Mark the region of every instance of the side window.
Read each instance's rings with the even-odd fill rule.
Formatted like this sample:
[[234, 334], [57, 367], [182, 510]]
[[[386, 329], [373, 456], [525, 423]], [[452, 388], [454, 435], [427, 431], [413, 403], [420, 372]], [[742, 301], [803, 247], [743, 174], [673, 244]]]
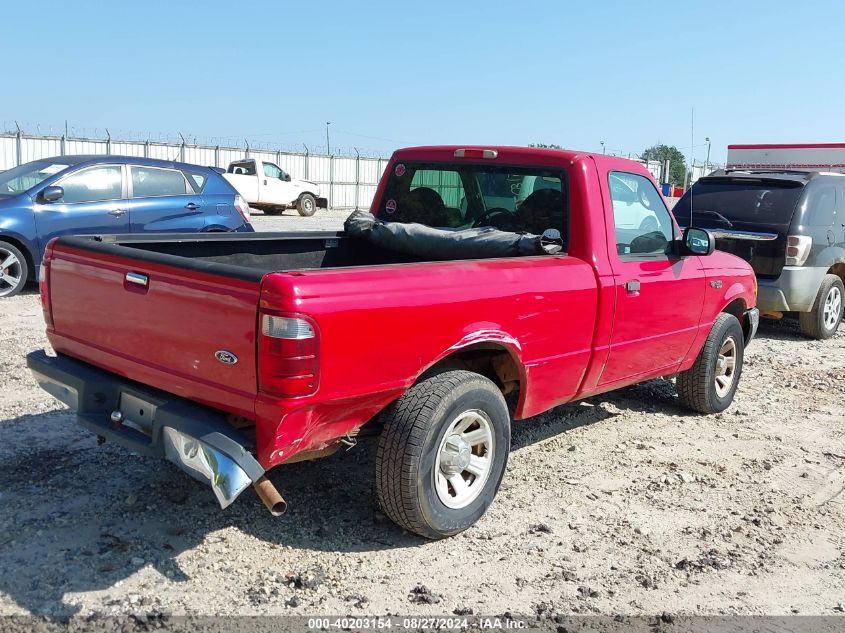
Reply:
[[809, 197], [807, 205], [807, 218], [806, 223], [812, 226], [829, 227], [834, 224], [834, 220], [837, 201], [836, 191], [833, 186], [828, 185], [816, 188]]
[[668, 247], [673, 238], [673, 226], [671, 217], [660, 195], [651, 181], [646, 177], [636, 174], [624, 172], [610, 172], [609, 177], [609, 184], [612, 202], [618, 255], [625, 257], [635, 257], [665, 255]]
[[133, 197], [153, 197], [177, 195], [184, 195], [188, 192], [187, 183], [181, 171], [166, 169], [137, 166], [131, 166], [132, 193]]
[[430, 189], [437, 194], [445, 207], [455, 209], [459, 209], [465, 196], [464, 188], [458, 171], [430, 170], [419, 169], [414, 174], [410, 186], [411, 193], [418, 189]]
[[193, 184], [193, 188], [196, 193], [201, 193], [205, 185], [207, 178], [208, 177], [204, 174], [196, 172], [184, 172], [190, 179]]
[[263, 167], [264, 175], [269, 178], [277, 179], [281, 178], [283, 173], [281, 169], [274, 164], [264, 162]]
[[64, 190], [64, 195], [58, 202], [70, 203], [91, 202], [122, 199], [122, 169], [117, 164], [87, 168], [72, 174], [58, 183]]

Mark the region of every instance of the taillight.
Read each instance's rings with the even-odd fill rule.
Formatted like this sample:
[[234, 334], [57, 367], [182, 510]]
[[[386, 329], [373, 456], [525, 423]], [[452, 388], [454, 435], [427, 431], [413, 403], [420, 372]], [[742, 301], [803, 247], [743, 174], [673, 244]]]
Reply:
[[808, 236], [791, 235], [787, 237], [787, 244], [785, 265], [790, 266], [802, 266], [806, 261], [810, 252], [812, 244], [812, 238]]
[[249, 223], [250, 213], [250, 208], [247, 201], [240, 195], [236, 194], [234, 202], [234, 207], [242, 217], [245, 222]]
[[50, 262], [45, 253], [45, 257], [42, 261], [39, 268], [39, 290], [41, 301], [44, 320], [48, 328], [53, 328], [52, 309], [50, 299], [49, 277], [50, 271]]
[[454, 150], [454, 157], [457, 158], [480, 159], [488, 159], [493, 160], [498, 157], [498, 151], [493, 149], [462, 148]]
[[281, 314], [270, 314], [262, 312], [260, 316], [260, 327], [258, 353], [258, 374], [259, 388], [262, 392], [281, 397], [298, 397], [310, 395], [316, 392], [319, 383], [318, 332], [316, 324], [310, 319], [301, 315]]

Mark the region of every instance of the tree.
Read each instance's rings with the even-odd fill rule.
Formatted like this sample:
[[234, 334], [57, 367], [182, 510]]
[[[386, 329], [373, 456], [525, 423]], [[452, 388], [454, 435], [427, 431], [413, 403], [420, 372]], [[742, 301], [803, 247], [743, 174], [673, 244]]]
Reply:
[[533, 143], [529, 143], [528, 147], [537, 148], [559, 149], [563, 149], [562, 146], [555, 144]]
[[683, 186], [687, 169], [685, 157], [677, 147], [663, 144], [657, 144], [644, 150], [641, 155], [641, 159], [645, 161], [658, 161], [663, 166], [668, 158], [670, 162], [668, 182], [675, 186]]

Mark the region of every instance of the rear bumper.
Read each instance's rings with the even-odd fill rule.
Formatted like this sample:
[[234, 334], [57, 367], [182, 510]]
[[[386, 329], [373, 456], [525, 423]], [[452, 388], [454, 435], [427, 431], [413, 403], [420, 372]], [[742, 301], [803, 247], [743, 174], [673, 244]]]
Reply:
[[246, 447], [250, 441], [227, 423], [223, 413], [144, 386], [66, 356], [50, 357], [42, 350], [27, 355], [27, 364], [36, 380], [43, 389], [75, 411], [80, 424], [97, 435], [142, 455], [167, 459], [191, 476], [209, 485], [222, 508], [227, 507], [247, 488], [259, 481], [264, 476], [264, 470]]
[[783, 268], [780, 276], [776, 279], [758, 279], [758, 307], [763, 311], [792, 312], [808, 312], [812, 310], [820, 286], [827, 269], [814, 267], [794, 267], [788, 266]]

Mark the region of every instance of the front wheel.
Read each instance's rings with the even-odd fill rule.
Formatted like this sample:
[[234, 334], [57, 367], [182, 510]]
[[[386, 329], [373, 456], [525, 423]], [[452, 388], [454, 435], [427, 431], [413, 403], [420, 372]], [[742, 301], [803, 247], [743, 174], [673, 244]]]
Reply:
[[843, 316], [843, 297], [845, 297], [845, 288], [841, 279], [837, 275], [827, 274], [823, 279], [811, 313], [799, 313], [799, 326], [803, 334], [811, 338], [822, 340], [832, 337], [837, 330]]
[[299, 199], [297, 203], [297, 209], [300, 216], [307, 217], [313, 216], [317, 209], [316, 200], [311, 194], [305, 193]]
[[723, 411], [732, 403], [741, 375], [744, 356], [744, 336], [741, 325], [735, 316], [722, 312], [716, 319], [703, 347], [691, 368], [678, 374], [676, 388], [680, 401], [688, 408], [703, 413], [715, 413]]
[[510, 417], [504, 397], [494, 383], [485, 377], [468, 371], [456, 370], [437, 374], [419, 382], [382, 414], [384, 426], [379, 442], [376, 460], [376, 493], [383, 512], [402, 528], [427, 538], [438, 539], [454, 535], [468, 528], [478, 521], [493, 501], [504, 473], [510, 448]]
[[21, 251], [13, 245], [7, 242], [0, 241], [0, 297], [4, 298], [13, 296], [19, 293], [24, 287], [27, 281], [29, 272], [27, 261]]

